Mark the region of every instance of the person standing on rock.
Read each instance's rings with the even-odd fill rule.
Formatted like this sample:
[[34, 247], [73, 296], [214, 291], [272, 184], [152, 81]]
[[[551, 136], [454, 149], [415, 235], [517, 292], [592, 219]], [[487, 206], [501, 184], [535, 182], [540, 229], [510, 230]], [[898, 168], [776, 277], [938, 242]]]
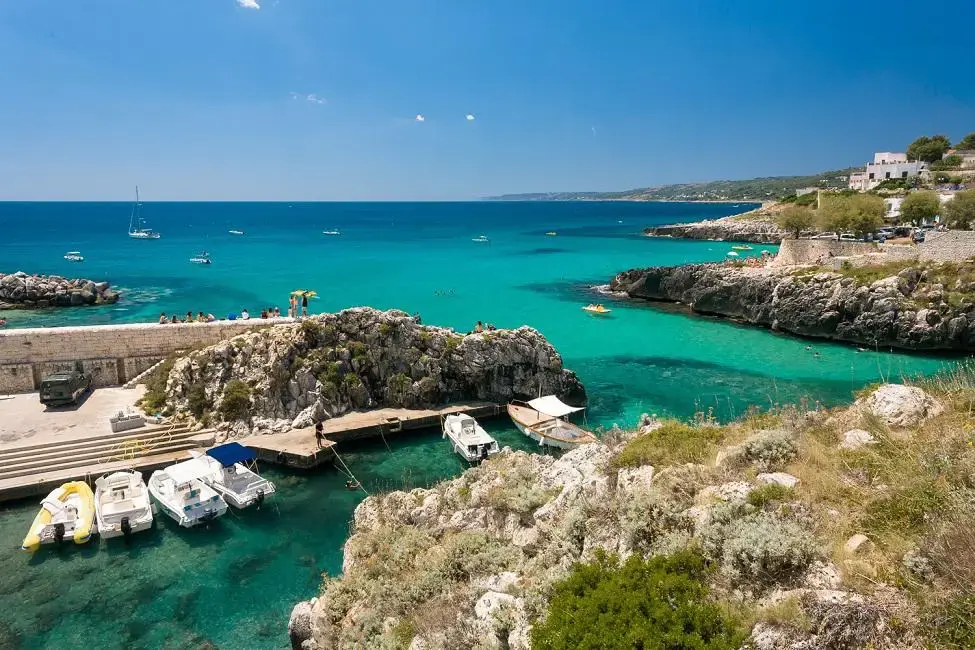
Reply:
[[324, 436], [323, 425], [322, 421], [318, 421], [315, 425], [315, 432], [316, 444], [318, 449], [322, 449], [323, 447]]
[[302, 294], [302, 316], [304, 317], [308, 316], [308, 298], [307, 294]]

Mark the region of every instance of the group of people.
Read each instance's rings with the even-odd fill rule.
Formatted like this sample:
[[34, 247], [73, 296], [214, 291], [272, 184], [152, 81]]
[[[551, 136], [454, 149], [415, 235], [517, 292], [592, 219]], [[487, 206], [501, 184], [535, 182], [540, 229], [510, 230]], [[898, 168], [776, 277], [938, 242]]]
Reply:
[[297, 318], [299, 314], [298, 310], [300, 305], [301, 312], [300, 313], [301, 316], [308, 316], [308, 295], [304, 294], [300, 294], [300, 300], [299, 302], [299, 295], [293, 294], [290, 296], [288, 317]]
[[472, 333], [481, 333], [487, 331], [495, 331], [497, 328], [492, 324], [485, 324], [478, 320], [474, 329]]
[[159, 324], [172, 324], [191, 323], [196, 322], [200, 323], [213, 322], [217, 319], [211, 314], [205, 314], [201, 311], [194, 317], [191, 311], [188, 311], [183, 319], [180, 318], [178, 314], [173, 314], [170, 319], [165, 312], [161, 313], [159, 320]]

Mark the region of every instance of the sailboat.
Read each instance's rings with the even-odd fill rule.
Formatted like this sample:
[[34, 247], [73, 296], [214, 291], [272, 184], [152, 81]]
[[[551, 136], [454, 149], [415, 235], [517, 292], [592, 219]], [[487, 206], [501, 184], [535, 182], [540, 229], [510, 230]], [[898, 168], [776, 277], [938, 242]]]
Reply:
[[160, 234], [150, 229], [145, 227], [145, 223], [141, 216], [140, 212], [141, 204], [139, 198], [138, 186], [136, 186], [136, 200], [130, 217], [130, 221], [128, 233], [129, 237], [139, 239], [156, 239], [160, 238]]

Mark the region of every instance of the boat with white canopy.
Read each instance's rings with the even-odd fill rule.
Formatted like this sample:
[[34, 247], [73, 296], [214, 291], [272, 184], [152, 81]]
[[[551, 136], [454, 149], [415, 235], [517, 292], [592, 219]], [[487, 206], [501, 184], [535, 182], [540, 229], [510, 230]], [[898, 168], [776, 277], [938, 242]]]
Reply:
[[528, 402], [512, 401], [507, 407], [508, 414], [518, 429], [541, 445], [569, 449], [582, 445], [600, 441], [594, 434], [570, 422], [566, 418], [571, 414], [583, 411], [584, 407], [569, 406], [553, 395], [536, 398]]
[[267, 497], [275, 493], [275, 485], [257, 473], [256, 456], [254, 450], [236, 442], [231, 442], [213, 448], [197, 458], [209, 465], [211, 472], [202, 478], [204, 482], [219, 493], [230, 505], [240, 509], [256, 504], [260, 506]]
[[118, 471], [101, 477], [95, 481], [95, 507], [98, 532], [104, 539], [130, 535], [151, 528], [153, 524], [153, 515], [148, 490], [140, 472], [136, 471]]
[[208, 522], [226, 513], [228, 508], [226, 501], [212, 488], [202, 480], [212, 472], [211, 464], [200, 458], [194, 458], [154, 472], [150, 478], [148, 486], [149, 492], [166, 514], [183, 527], [191, 527]]
[[485, 460], [500, 451], [497, 441], [486, 432], [477, 422], [474, 418], [465, 413], [446, 415], [442, 420], [443, 438], [451, 441], [454, 451], [468, 462], [475, 462]]
[[84, 258], [80, 251], [68, 251], [63, 257], [64, 260], [75, 262], [83, 262]]

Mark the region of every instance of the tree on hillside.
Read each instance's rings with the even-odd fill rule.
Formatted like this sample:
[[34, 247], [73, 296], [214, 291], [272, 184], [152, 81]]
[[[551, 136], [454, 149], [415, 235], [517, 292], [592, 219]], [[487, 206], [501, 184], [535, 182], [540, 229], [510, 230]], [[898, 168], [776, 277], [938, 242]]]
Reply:
[[948, 226], [952, 228], [961, 229], [970, 229], [975, 221], [975, 190], [967, 190], [955, 194], [953, 199], [949, 200], [945, 205], [943, 209], [944, 216]]
[[795, 205], [789, 207], [784, 210], [777, 216], [776, 221], [779, 226], [785, 230], [793, 234], [795, 239], [799, 238], [803, 231], [807, 231], [813, 228], [815, 220], [812, 210], [808, 207]]
[[955, 148], [961, 150], [975, 150], [975, 132], [973, 132], [964, 137], [962, 140], [955, 145]]
[[872, 232], [883, 225], [883, 219], [885, 212], [885, 205], [883, 199], [878, 196], [870, 194], [860, 194], [849, 198], [850, 203], [849, 212], [849, 227], [858, 237]]
[[922, 136], [916, 139], [908, 148], [906, 152], [909, 160], [921, 160], [930, 163], [941, 159], [944, 154], [952, 146], [947, 137], [942, 135], [929, 136]]
[[823, 232], [833, 232], [839, 234], [850, 229], [851, 219], [849, 197], [832, 194], [828, 195], [821, 195], [820, 208], [816, 211], [817, 225]]
[[901, 206], [901, 214], [903, 219], [917, 226], [919, 226], [926, 221], [930, 221], [941, 212], [941, 205], [936, 193], [932, 191], [922, 191], [909, 194], [904, 200]]

